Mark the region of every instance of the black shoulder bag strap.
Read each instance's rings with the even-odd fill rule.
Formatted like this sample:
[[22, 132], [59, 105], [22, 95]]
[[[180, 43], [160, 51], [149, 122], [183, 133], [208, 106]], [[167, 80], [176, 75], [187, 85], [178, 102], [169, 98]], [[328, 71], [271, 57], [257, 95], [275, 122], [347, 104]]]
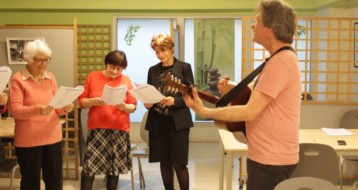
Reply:
[[271, 58], [276, 54], [281, 51], [286, 50], [290, 50], [294, 52], [295, 52], [293, 48], [289, 46], [285, 46], [283, 47], [282, 47], [273, 54], [268, 58], [266, 58], [264, 62], [252, 72], [247, 76], [239, 83], [232, 89], [226, 94], [220, 98], [216, 104], [216, 107], [223, 107], [230, 103], [233, 99], [234, 100], [237, 95], [254, 79], [262, 70], [266, 63]]

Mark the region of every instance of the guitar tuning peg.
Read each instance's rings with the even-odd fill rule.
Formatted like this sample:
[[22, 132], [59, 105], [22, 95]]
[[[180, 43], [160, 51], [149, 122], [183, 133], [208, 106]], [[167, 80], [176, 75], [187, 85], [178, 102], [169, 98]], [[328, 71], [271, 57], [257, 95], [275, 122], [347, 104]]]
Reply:
[[178, 84], [181, 84], [181, 80], [179, 78], [178, 80]]
[[174, 81], [174, 77], [175, 79], [174, 75], [171, 75], [171, 76], [170, 80], [173, 81]]
[[174, 94], [178, 93], [178, 88], [176, 88], [174, 93], [176, 93]]

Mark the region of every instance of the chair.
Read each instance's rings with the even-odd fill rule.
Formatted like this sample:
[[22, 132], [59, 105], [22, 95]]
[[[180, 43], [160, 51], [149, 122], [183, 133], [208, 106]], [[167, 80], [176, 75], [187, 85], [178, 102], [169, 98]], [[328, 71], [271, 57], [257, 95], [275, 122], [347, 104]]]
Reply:
[[79, 109], [80, 113], [79, 128], [79, 141], [80, 159], [80, 164], [82, 167], [83, 163], [84, 155], [85, 145], [87, 140], [88, 130], [87, 125], [88, 115], [89, 109]]
[[12, 190], [13, 186], [13, 182], [16, 170], [19, 166], [16, 159], [7, 159], [6, 156], [6, 150], [3, 142], [1, 138], [0, 139], [0, 173], [8, 174], [10, 177], [10, 184], [9, 189]]
[[[358, 110], [350, 110], [346, 112], [345, 112], [342, 117], [340, 123], [340, 128], [351, 129], [357, 129], [358, 127]], [[344, 161], [350, 161], [357, 162], [358, 160], [358, 156], [342, 156], [341, 169], [341, 178], [343, 181], [343, 165]], [[353, 184], [353, 190], [358, 185], [358, 181], [355, 181]]]
[[148, 111], [144, 113], [141, 124], [140, 129], [140, 136], [145, 143], [146, 145], [146, 147], [133, 151], [132, 157], [137, 157], [138, 163], [139, 172], [140, 186], [141, 188], [146, 186], [143, 172], [140, 158], [148, 158], [149, 156], [149, 135], [147, 130], [145, 130], [146, 121], [147, 119]]
[[[83, 163], [85, 146], [87, 140], [88, 134], [88, 126], [87, 128], [88, 122], [88, 115], [89, 109], [81, 109], [80, 118], [80, 157], [80, 165], [82, 166]], [[129, 172], [131, 172], [131, 180], [132, 190], [134, 190], [134, 180], [133, 169]], [[139, 149], [137, 145], [133, 144], [131, 144], [131, 150], [132, 152], [137, 150]], [[105, 182], [106, 180], [106, 176], [103, 181]]]
[[326, 180], [318, 178], [312, 177], [298, 177], [296, 178], [291, 178], [283, 181], [277, 185], [274, 189], [275, 190], [336, 190], [336, 186], [334, 185], [330, 182]]
[[291, 177], [314, 177], [323, 179], [329, 181], [336, 186], [340, 178], [339, 167], [339, 158], [335, 150], [331, 146], [323, 144], [311, 143], [301, 143], [300, 145], [299, 158], [299, 162], [297, 166], [291, 175]]

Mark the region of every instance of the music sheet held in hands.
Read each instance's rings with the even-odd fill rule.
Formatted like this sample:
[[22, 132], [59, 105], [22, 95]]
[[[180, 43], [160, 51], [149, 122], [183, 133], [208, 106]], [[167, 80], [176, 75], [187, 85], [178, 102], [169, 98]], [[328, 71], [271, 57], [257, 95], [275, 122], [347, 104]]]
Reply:
[[147, 84], [142, 84], [140, 85], [136, 84], [136, 88], [129, 91], [131, 92], [134, 97], [138, 100], [142, 101], [144, 103], [152, 103], [152, 104], [160, 102], [165, 96], [158, 91], [154, 86]]
[[81, 85], [78, 86], [73, 88], [74, 87], [69, 87], [61, 86], [58, 90], [53, 98], [50, 102], [49, 105], [53, 106], [55, 109], [59, 109], [62, 108], [67, 105], [70, 104], [82, 94], [84, 90], [84, 87]]
[[10, 79], [12, 73], [12, 69], [11, 71], [10, 67], [6, 66], [2, 66], [1, 68], [0, 66], [0, 92], [1, 94], [4, 90]]
[[107, 105], [115, 105], [123, 103], [124, 100], [126, 95], [127, 90], [127, 86], [126, 85], [122, 85], [117, 87], [112, 87], [106, 84], [104, 87], [103, 93], [102, 94], [102, 98]]

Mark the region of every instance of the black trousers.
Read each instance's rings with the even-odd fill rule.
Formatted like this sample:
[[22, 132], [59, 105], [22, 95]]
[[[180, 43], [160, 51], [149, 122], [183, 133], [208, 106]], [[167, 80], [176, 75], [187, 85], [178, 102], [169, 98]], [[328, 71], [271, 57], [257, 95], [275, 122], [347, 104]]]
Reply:
[[40, 185], [41, 171], [42, 169], [42, 175], [46, 190], [62, 190], [63, 183], [62, 182], [62, 141], [54, 144], [32, 147], [15, 147], [17, 158], [20, 168], [21, 177], [20, 190], [40, 190]]
[[247, 159], [247, 172], [248, 176], [247, 181], [247, 190], [273, 190], [277, 184], [284, 180], [289, 178], [291, 174], [294, 170], [297, 165], [298, 164], [290, 165], [277, 166], [273, 165], [266, 165]]

